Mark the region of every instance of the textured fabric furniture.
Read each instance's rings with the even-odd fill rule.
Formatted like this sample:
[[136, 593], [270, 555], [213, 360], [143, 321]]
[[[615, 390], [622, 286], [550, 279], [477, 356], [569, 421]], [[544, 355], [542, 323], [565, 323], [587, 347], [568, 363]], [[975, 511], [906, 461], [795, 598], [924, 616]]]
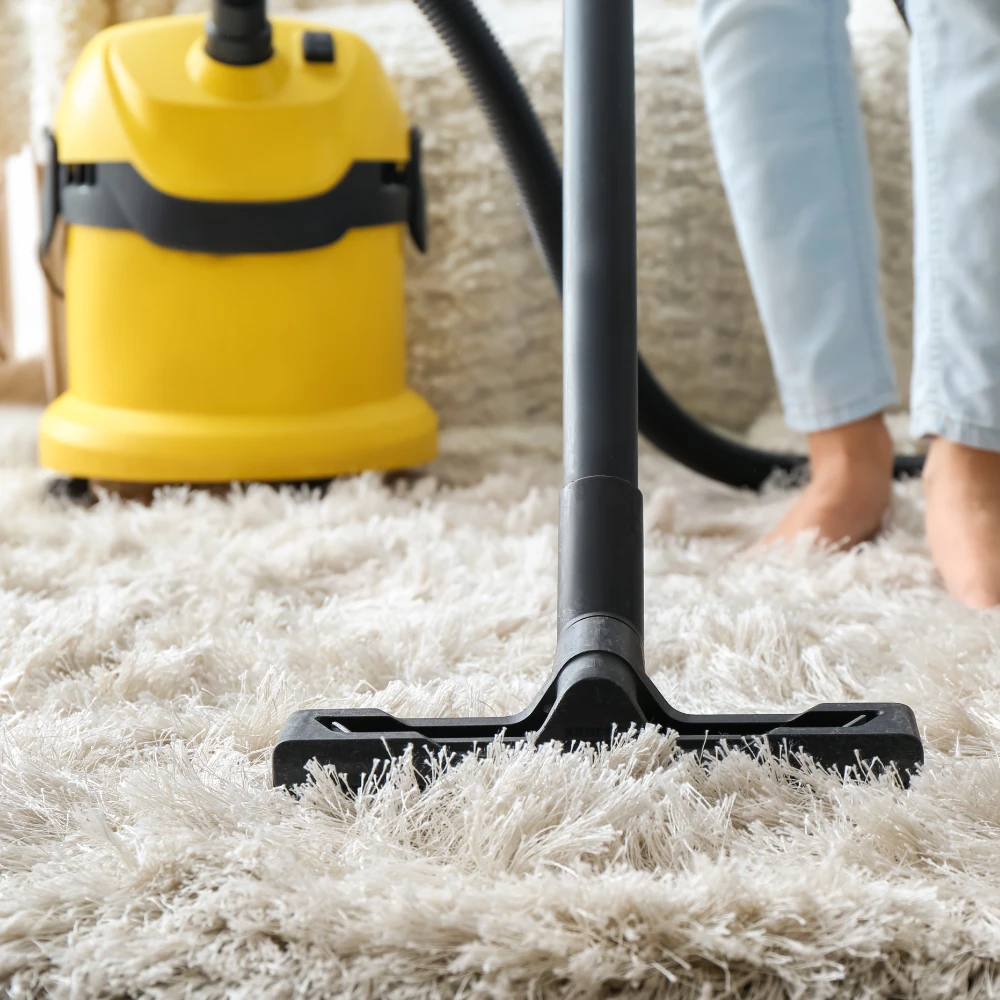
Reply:
[[[359, 30], [375, 46], [395, 79], [405, 106], [425, 132], [432, 247], [426, 259], [413, 258], [410, 277], [410, 367], [413, 386], [426, 394], [448, 424], [558, 420], [560, 404], [560, 309], [527, 234], [503, 162], [449, 57], [409, 0], [338, 6], [311, 4], [311, 17]], [[737, 431], [746, 428], [773, 403], [774, 389], [769, 362], [707, 134], [697, 70], [695, 9], [685, 1], [641, 0], [637, 5], [641, 348], [666, 384], [701, 417]], [[910, 204], [905, 82], [906, 34], [888, 0], [857, 4], [851, 20], [873, 159], [882, 232], [882, 280], [896, 363], [904, 386], [910, 358]], [[7, 80], [30, 75], [30, 122], [35, 134], [50, 117], [66, 72], [86, 38], [110, 21], [112, 4], [93, 0], [18, 0], [23, 43], [1, 50]], [[526, 81], [555, 143], [560, 143], [561, 7], [559, 0], [484, 0], [484, 7]], [[15, 88], [10, 94], [16, 106], [2, 138], [9, 148], [27, 135], [26, 95]], [[120, 17], [164, 13], [176, 7], [168, 0], [121, 0], [113, 6]], [[181, 2], [175, 9], [196, 9], [201, 5]]]

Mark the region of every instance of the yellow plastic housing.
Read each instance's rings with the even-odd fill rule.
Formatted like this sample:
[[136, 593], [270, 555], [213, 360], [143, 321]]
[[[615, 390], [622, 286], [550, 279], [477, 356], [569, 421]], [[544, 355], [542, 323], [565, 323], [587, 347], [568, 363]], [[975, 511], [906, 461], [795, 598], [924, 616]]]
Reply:
[[[166, 250], [129, 231], [74, 225], [68, 229], [65, 276], [69, 389], [43, 414], [39, 454], [43, 465], [75, 477], [137, 482], [211, 482], [312, 479], [365, 470], [409, 467], [429, 461], [436, 453], [437, 419], [428, 404], [405, 385], [403, 225], [356, 228], [330, 247], [289, 253], [217, 255]], [[302, 34], [317, 26], [273, 18], [276, 55], [260, 67], [233, 67], [214, 62], [204, 52], [204, 18], [174, 17], [109, 28], [90, 43], [69, 79], [54, 128], [63, 163], [130, 162], [156, 189], [179, 198], [219, 201], [281, 201], [308, 197], [330, 190], [356, 160], [407, 162], [409, 155], [408, 122], [375, 53], [358, 37], [335, 29], [336, 63], [308, 64], [302, 56]]]

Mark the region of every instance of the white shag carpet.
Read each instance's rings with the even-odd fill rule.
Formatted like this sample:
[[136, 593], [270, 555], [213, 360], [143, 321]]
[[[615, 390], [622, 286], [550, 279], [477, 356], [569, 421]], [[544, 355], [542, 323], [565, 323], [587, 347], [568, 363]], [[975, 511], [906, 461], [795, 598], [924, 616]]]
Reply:
[[42, 473], [30, 466], [33, 423], [0, 418], [0, 946], [0, 991], [13, 998], [552, 998], [994, 997], [1000, 988], [1000, 654], [1000, 614], [963, 611], [939, 590], [922, 537], [920, 484], [900, 485], [886, 536], [852, 554], [826, 555], [801, 546], [761, 555], [739, 550], [776, 516], [787, 495], [739, 496], [645, 454], [648, 663], [656, 683], [681, 708], [790, 710], [833, 699], [904, 699], [916, 710], [926, 741], [927, 767], [906, 792], [887, 779], [865, 786], [734, 755], [707, 769], [671, 757], [671, 738], [650, 732], [605, 754], [523, 749], [457, 765], [421, 794], [403, 768], [383, 790], [354, 801], [323, 779], [299, 802], [269, 787], [269, 754], [285, 715], [305, 705], [377, 705], [401, 714], [502, 713], [520, 708], [548, 675], [554, 644], [558, 433], [539, 429], [451, 432], [431, 476], [387, 487], [374, 475], [337, 483], [324, 499], [255, 488], [226, 500], [174, 491], [147, 508], [107, 500], [88, 510], [46, 498]]

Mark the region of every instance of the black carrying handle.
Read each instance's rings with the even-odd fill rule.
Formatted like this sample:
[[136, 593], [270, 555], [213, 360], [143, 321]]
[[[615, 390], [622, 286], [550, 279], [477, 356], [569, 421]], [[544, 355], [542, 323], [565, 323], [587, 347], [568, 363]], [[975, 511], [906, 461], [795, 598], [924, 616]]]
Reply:
[[426, 193], [423, 179], [422, 158], [422, 133], [418, 127], [412, 126], [409, 133], [410, 147], [410, 159], [404, 171], [404, 183], [408, 192], [408, 225], [411, 237], [416, 247], [422, 254], [426, 254], [429, 244]]
[[40, 259], [44, 261], [51, 247], [61, 213], [61, 197], [57, 140], [49, 129], [44, 129], [43, 138], [45, 149], [45, 158], [41, 192], [41, 236], [38, 251]]
[[48, 258], [55, 236], [61, 214], [61, 188], [57, 141], [51, 130], [45, 129], [43, 135], [45, 154], [41, 191], [41, 232], [38, 250], [39, 264], [51, 294], [61, 301], [64, 297], [64, 289], [60, 287], [51, 271]]

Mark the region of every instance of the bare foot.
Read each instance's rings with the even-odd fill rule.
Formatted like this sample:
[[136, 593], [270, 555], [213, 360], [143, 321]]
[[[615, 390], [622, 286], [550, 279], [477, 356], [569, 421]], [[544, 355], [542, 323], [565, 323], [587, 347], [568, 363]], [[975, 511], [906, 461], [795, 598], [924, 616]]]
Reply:
[[817, 541], [844, 548], [856, 545], [873, 537], [880, 528], [891, 498], [893, 458], [893, 444], [881, 414], [809, 436], [810, 482], [776, 528], [758, 544], [765, 545], [790, 539], [804, 532], [814, 532]]
[[951, 594], [970, 607], [979, 608], [991, 607], [1000, 603], [1000, 454], [973, 448], [937, 437], [931, 445], [924, 472], [926, 503], [926, 530], [932, 558]]

